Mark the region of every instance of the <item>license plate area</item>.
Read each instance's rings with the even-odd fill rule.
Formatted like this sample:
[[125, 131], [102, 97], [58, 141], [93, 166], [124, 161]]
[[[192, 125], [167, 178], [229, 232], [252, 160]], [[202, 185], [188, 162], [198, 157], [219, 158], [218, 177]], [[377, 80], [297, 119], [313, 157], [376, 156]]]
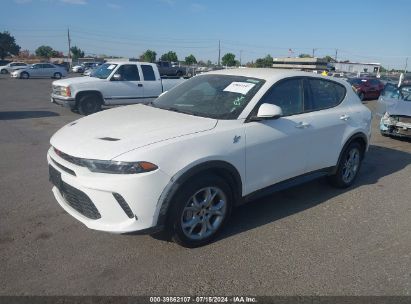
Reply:
[[63, 187], [63, 183], [61, 177], [61, 173], [55, 169], [50, 165], [49, 166], [49, 181], [61, 191], [62, 191]]

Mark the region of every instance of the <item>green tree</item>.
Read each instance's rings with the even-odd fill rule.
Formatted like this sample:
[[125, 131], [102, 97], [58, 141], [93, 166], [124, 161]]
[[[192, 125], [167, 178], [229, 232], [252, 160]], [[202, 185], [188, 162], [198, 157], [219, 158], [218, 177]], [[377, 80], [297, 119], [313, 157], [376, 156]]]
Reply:
[[196, 64], [197, 62], [197, 61], [194, 55], [190, 54], [189, 56], [185, 57], [185, 63], [188, 65]]
[[160, 59], [163, 61], [177, 62], [178, 60], [177, 54], [175, 52], [171, 51], [168, 52], [162, 55]]
[[40, 57], [46, 58], [50, 58], [54, 56], [56, 53], [56, 52], [52, 47], [44, 45], [42, 45], [35, 50], [35, 54]]
[[333, 62], [336, 60], [334, 58], [328, 55], [324, 56], [323, 58], [321, 58], [327, 62]]
[[234, 66], [238, 63], [237, 62], [235, 59], [235, 55], [232, 53], [226, 53], [222, 58], [222, 65], [227, 66]]
[[262, 68], [268, 67], [272, 67], [273, 62], [273, 58], [269, 55], [265, 56], [267, 57], [262, 58], [258, 58], [255, 63], [255, 67]]
[[72, 55], [72, 59], [76, 61], [79, 58], [83, 58], [85, 55], [84, 51], [83, 51], [79, 48], [76, 46], [74, 46], [70, 48], [70, 51]]
[[20, 50], [20, 46], [16, 44], [15, 39], [9, 32], [5, 31], [0, 33], [0, 58], [3, 59], [7, 56], [14, 55], [18, 55]]
[[151, 50], [147, 50], [140, 56], [140, 60], [144, 62], [150, 62], [152, 63], [156, 61], [156, 59], [157, 53], [155, 51]]
[[312, 56], [308, 54], [303, 54], [305, 53], [301, 54], [297, 57], [302, 58], [312, 58]]

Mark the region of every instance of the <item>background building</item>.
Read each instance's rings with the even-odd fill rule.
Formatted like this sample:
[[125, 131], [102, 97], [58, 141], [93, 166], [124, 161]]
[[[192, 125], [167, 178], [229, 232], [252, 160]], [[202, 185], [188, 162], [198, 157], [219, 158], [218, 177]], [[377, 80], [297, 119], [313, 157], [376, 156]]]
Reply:
[[325, 59], [321, 58], [273, 58], [273, 63], [272, 68], [292, 69], [305, 70], [309, 71], [316, 70], [330, 70], [330, 67], [328, 63]]
[[366, 63], [346, 62], [336, 62], [338, 63], [333, 63], [334, 66], [336, 71], [345, 72], [360, 73], [364, 72], [365, 73], [377, 73], [380, 71], [381, 65], [380, 63]]

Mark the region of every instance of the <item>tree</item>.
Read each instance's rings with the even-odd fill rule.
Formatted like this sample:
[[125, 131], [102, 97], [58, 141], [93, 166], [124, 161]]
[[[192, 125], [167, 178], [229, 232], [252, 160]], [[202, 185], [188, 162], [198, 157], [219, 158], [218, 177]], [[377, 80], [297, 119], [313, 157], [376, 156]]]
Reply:
[[297, 57], [302, 58], [312, 58], [312, 56], [308, 54], [303, 54], [305, 53], [301, 54]]
[[222, 58], [222, 65], [227, 66], [234, 66], [238, 63], [237, 62], [235, 59], [235, 55], [232, 53], [226, 53]]
[[14, 55], [18, 55], [20, 50], [20, 46], [16, 44], [15, 39], [9, 32], [5, 31], [0, 33], [0, 58], [3, 59], [7, 56]]
[[155, 51], [151, 50], [146, 50], [140, 57], [140, 61], [146, 62], [150, 62], [152, 63], [156, 61], [156, 57], [157, 53]]
[[175, 52], [171, 51], [170, 51], [167, 53], [162, 55], [160, 59], [163, 61], [177, 62], [178, 60], [177, 54]]
[[267, 57], [257, 59], [255, 63], [255, 66], [259, 68], [270, 67], [272, 67], [273, 62], [273, 58], [269, 55], [265, 56]]
[[323, 58], [321, 58], [327, 62], [335, 62], [335, 59], [332, 57], [328, 55], [324, 56]]
[[189, 56], [185, 57], [185, 63], [188, 65], [196, 64], [197, 62], [197, 61], [194, 55], [190, 54]]
[[54, 50], [53, 49], [53, 48], [49, 46], [43, 45], [42, 45], [35, 50], [35, 54], [40, 57], [46, 58], [50, 58], [55, 56], [54, 55], [58, 52]]
[[77, 60], [79, 59], [77, 58], [83, 58], [85, 55], [84, 51], [83, 51], [79, 48], [76, 46], [74, 46], [70, 48], [70, 51], [72, 55], [72, 59], [76, 61]]

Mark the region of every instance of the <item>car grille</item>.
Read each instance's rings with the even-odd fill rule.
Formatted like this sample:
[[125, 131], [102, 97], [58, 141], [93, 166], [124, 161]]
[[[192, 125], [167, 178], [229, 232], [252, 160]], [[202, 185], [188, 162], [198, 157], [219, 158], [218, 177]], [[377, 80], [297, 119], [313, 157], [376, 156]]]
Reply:
[[93, 219], [98, 219], [102, 217], [96, 207], [88, 196], [83, 192], [69, 185], [61, 180], [61, 173], [53, 167], [49, 165], [49, 178], [51, 182], [55, 185], [60, 192], [66, 203], [81, 214], [88, 218]]
[[63, 182], [63, 186], [61, 192], [62, 196], [71, 207], [83, 215], [91, 219], [98, 219], [102, 217], [96, 207], [87, 195], [83, 192]]

